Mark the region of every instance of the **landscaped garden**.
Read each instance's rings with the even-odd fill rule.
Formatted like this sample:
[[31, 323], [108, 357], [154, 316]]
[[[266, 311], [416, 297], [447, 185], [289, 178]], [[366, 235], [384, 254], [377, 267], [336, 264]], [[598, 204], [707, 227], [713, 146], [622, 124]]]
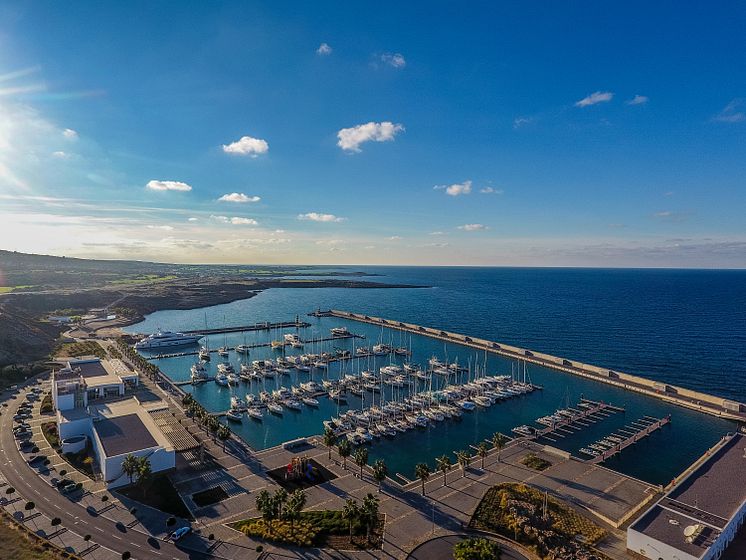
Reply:
[[552, 465], [552, 463], [546, 460], [541, 458], [534, 454], [528, 454], [522, 459], [521, 463], [526, 466], [535, 470], [542, 471], [546, 469]]
[[330, 547], [340, 550], [359, 550], [381, 548], [385, 517], [379, 513], [378, 499], [372, 494], [368, 494], [360, 504], [355, 499], [348, 499], [343, 510], [302, 511], [305, 506], [306, 498], [303, 490], [297, 490], [289, 494], [283, 489], [278, 489], [273, 495], [265, 490], [257, 494], [257, 507], [263, 516], [234, 522], [228, 526], [249, 536], [277, 543], [306, 547]]
[[605, 560], [607, 557], [593, 548], [606, 534], [605, 530], [567, 506], [537, 490], [523, 484], [506, 483], [495, 486], [488, 490], [478, 506], [470, 522], [471, 528], [495, 533], [516, 541], [533, 550], [542, 558], [557, 560]]

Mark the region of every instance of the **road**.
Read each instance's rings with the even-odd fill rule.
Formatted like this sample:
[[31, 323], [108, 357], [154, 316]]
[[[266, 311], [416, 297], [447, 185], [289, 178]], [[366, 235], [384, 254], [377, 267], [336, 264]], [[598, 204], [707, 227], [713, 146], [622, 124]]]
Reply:
[[[23, 398], [10, 399], [6, 396], [3, 401], [8, 403], [8, 407], [3, 409], [0, 418], [0, 470], [10, 486], [15, 488], [18, 496], [35, 502], [36, 510], [50, 518], [59, 517], [62, 521], [62, 527], [81, 536], [90, 534], [93, 542], [120, 553], [130, 551], [133, 558], [193, 559], [214, 558], [213, 555], [186, 549], [173, 543], [160, 540], [136, 530], [125, 527], [86, 509], [60, 494], [58, 490], [53, 488], [29, 466], [17, 447], [12, 431], [12, 418]], [[184, 546], [205, 546], [201, 537], [195, 535], [184, 538]], [[25, 394], [22, 388], [21, 395]]]

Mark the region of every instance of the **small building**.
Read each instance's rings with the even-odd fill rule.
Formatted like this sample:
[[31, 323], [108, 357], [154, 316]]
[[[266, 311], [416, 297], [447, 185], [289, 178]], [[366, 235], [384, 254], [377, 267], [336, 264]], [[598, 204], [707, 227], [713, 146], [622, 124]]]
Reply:
[[170, 441], [156, 424], [150, 413], [166, 406], [162, 401], [143, 403], [135, 397], [125, 398], [127, 389], [136, 387], [139, 379], [137, 372], [133, 372], [121, 360], [101, 360], [97, 358], [84, 358], [70, 361], [52, 374], [52, 398], [57, 416], [58, 433], [63, 452], [78, 452], [90, 444], [103, 478], [110, 488], [128, 484], [130, 479], [123, 474], [121, 465], [127, 455], [147, 457], [154, 473], [175, 468], [175, 449]]
[[720, 445], [699, 465], [680, 481], [627, 529], [627, 549], [634, 557], [655, 560], [710, 560], [720, 558], [736, 535], [746, 518], [746, 482], [743, 477], [746, 472], [746, 436], [739, 433], [725, 437]]

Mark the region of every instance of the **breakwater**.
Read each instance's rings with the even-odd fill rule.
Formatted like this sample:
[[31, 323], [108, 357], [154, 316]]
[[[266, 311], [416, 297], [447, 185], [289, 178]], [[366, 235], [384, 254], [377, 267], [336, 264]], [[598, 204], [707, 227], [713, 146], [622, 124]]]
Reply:
[[595, 380], [607, 384], [650, 396], [666, 402], [726, 419], [746, 422], [746, 404], [678, 386], [663, 383], [616, 370], [592, 365], [547, 354], [492, 341], [419, 325], [340, 310], [318, 310], [308, 315], [319, 317], [333, 317], [366, 323], [429, 337], [515, 359]]

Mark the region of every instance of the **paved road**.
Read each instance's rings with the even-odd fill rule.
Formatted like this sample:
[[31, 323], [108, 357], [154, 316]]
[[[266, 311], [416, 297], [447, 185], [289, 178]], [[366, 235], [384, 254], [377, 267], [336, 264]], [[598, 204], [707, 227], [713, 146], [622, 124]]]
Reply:
[[[12, 433], [12, 417], [23, 398], [6, 400], [8, 408], [3, 407], [0, 419], [0, 470], [7, 481], [24, 500], [31, 500], [35, 502], [37, 510], [50, 518], [59, 517], [62, 521], [62, 527], [80, 535], [91, 534], [93, 542], [121, 553], [126, 550], [130, 551], [134, 558], [159, 558], [179, 560], [189, 558], [212, 558], [212, 555], [185, 549], [171, 543], [160, 540], [136, 530], [127, 528], [93, 512], [89, 512], [62, 495], [48, 484], [27, 464], [25, 459], [18, 449]], [[191, 536], [183, 541], [186, 546], [204, 546], [201, 537]]]

